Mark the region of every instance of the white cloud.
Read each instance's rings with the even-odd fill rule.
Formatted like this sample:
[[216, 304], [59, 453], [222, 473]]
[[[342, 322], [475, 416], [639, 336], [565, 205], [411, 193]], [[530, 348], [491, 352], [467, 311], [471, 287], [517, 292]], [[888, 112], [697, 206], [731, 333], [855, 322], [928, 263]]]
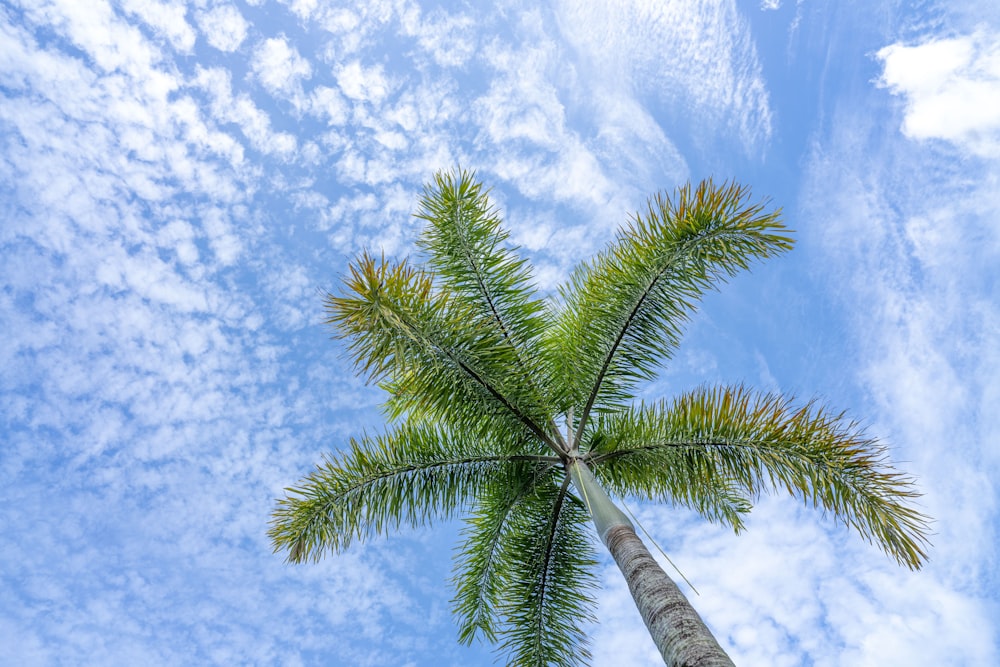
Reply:
[[311, 92], [309, 110], [312, 114], [326, 120], [332, 126], [344, 124], [347, 120], [349, 110], [347, 104], [337, 89], [327, 86], [318, 86]]
[[475, 55], [478, 37], [474, 20], [470, 16], [459, 14], [450, 14], [438, 9], [428, 14], [422, 15], [417, 5], [412, 5], [402, 12], [401, 20], [403, 34], [415, 37], [420, 48], [429, 53], [436, 64], [443, 67], [463, 67]]
[[906, 99], [902, 132], [911, 139], [943, 139], [975, 154], [987, 157], [1000, 157], [1000, 70], [1000, 36], [984, 29], [970, 35], [943, 39], [934, 39], [915, 46], [909, 46], [897, 43], [883, 48], [876, 53], [884, 67], [880, 83], [893, 93]]
[[197, 20], [208, 43], [215, 48], [227, 52], [232, 52], [239, 48], [247, 36], [249, 25], [235, 6], [230, 4], [222, 4], [197, 14]]
[[[208, 237], [210, 246], [219, 262], [226, 267], [235, 263], [242, 251], [243, 245], [236, 233], [229, 214], [227, 211], [216, 206], [207, 206], [199, 211], [199, 218]], [[235, 210], [240, 213], [240, 208]]]
[[307, 20], [313, 18], [319, 6], [318, 0], [283, 0], [289, 7], [291, 11], [297, 15], [300, 19]]
[[156, 0], [124, 0], [121, 5], [126, 11], [137, 16], [158, 34], [167, 37], [174, 49], [182, 53], [190, 53], [195, 43], [195, 32], [187, 22], [186, 17], [187, 10], [183, 2], [160, 2]]
[[[476, 101], [476, 109], [479, 113], [483, 128], [492, 141], [500, 145], [523, 141], [544, 151], [554, 151], [559, 148], [567, 133], [564, 107], [553, 84], [545, 78], [545, 66], [550, 63], [547, 50], [543, 47], [518, 51], [505, 49], [497, 52], [492, 56], [493, 65], [500, 75], [493, 79], [488, 93]], [[553, 49], [550, 43], [548, 51]]]
[[623, 194], [612, 185], [607, 172], [585, 138], [567, 124], [567, 109], [558, 86], [560, 70], [568, 66], [558, 60], [559, 47], [544, 31], [539, 17], [523, 17], [524, 43], [514, 47], [495, 40], [484, 52], [495, 73], [486, 92], [475, 100], [472, 106], [484, 140], [483, 151], [492, 156], [486, 168], [500, 178], [513, 183], [525, 195], [533, 199], [545, 199], [589, 210], [594, 219], [611, 210], [617, 215], [625, 208], [619, 197]]
[[389, 93], [389, 82], [381, 65], [375, 65], [371, 67], [364, 67], [357, 59], [337, 67], [336, 74], [337, 82], [340, 88], [346, 96], [354, 100], [368, 102], [377, 105], [381, 103]]
[[204, 68], [198, 67], [192, 83], [207, 92], [210, 97], [210, 108], [214, 118], [219, 122], [229, 122], [237, 124], [255, 150], [289, 159], [297, 149], [297, 139], [289, 133], [273, 131], [269, 116], [257, 106], [247, 94], [243, 93], [233, 96], [230, 73], [223, 68]]
[[312, 75], [312, 68], [308, 60], [302, 57], [284, 36], [267, 39], [255, 49], [251, 59], [251, 70], [267, 91], [276, 97], [289, 100], [299, 109], [304, 102], [301, 84], [303, 79], [309, 79]]
[[146, 40], [138, 28], [118, 19], [107, 2], [99, 0], [87, 4], [63, 0], [53, 0], [25, 9], [28, 19], [40, 24], [49, 24], [92, 58], [101, 72], [110, 73], [119, 70], [136, 77], [137, 81], [149, 86], [160, 86], [167, 75], [158, 72], [153, 68], [164, 58], [160, 50]]
[[[856, 606], [841, 601], [836, 623], [851, 647], [842, 657], [846, 664], [881, 664], [890, 659], [912, 664], [994, 664], [998, 656], [992, 625], [998, 598], [991, 585], [998, 562], [996, 477], [1000, 470], [1000, 457], [989, 444], [1000, 438], [1000, 424], [983, 402], [1000, 392], [1000, 315], [994, 294], [1000, 257], [1000, 237], [995, 222], [1000, 212], [997, 159], [962, 157], [932, 144], [910, 142], [893, 129], [882, 135], [872, 126], [888, 115], [885, 108], [863, 98], [844, 105], [832, 121], [833, 131], [817, 148], [809, 164], [809, 181], [803, 192], [804, 218], [822, 244], [824, 269], [837, 283], [840, 302], [851, 322], [845, 329], [857, 348], [858, 378], [865, 388], [878, 432], [888, 437], [900, 466], [917, 477], [921, 510], [935, 518], [931, 565], [905, 582], [887, 575]], [[957, 71], [967, 71], [976, 58], [963, 41], [937, 40], [935, 48], [884, 52], [887, 79], [906, 89], [913, 104], [949, 89]], [[947, 625], [940, 642], [918, 642], [915, 637]], [[964, 621], [951, 625], [951, 613]]]

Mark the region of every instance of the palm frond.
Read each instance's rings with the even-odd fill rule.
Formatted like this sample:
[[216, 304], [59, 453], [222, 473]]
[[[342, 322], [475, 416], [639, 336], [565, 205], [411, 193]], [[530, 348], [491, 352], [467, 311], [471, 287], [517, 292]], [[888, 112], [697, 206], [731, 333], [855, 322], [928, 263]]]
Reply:
[[509, 652], [511, 664], [537, 666], [587, 664], [590, 656], [582, 625], [594, 619], [593, 610], [595, 603], [590, 592], [597, 586], [593, 570], [596, 564], [591, 536], [586, 527], [590, 518], [582, 503], [568, 493], [568, 475], [560, 487], [550, 484], [538, 485], [530, 502], [523, 503], [513, 515], [513, 523], [507, 548], [509, 574], [499, 602], [504, 625], [500, 628], [501, 648]]
[[466, 520], [466, 526], [462, 532], [464, 540], [455, 560], [455, 577], [456, 595], [453, 601], [453, 608], [459, 622], [459, 638], [462, 643], [471, 643], [480, 632], [489, 642], [495, 642], [499, 626], [499, 609], [502, 592], [510, 579], [510, 560], [522, 556], [511, 551], [511, 532], [521, 523], [516, 516], [523, 511], [524, 504], [532, 501], [537, 484], [548, 482], [550, 470], [531, 470], [519, 469], [512, 475], [494, 475], [483, 493], [477, 498], [474, 511]]
[[653, 498], [671, 497], [685, 504], [720, 485], [748, 501], [763, 493], [782, 489], [810, 504], [828, 511], [904, 566], [917, 570], [926, 559], [928, 519], [909, 504], [918, 496], [911, 478], [895, 470], [889, 463], [886, 448], [866, 435], [860, 425], [813, 402], [796, 408], [791, 399], [777, 395], [756, 393], [739, 386], [697, 390], [669, 402], [638, 406], [604, 418], [600, 430], [603, 435], [587, 456], [596, 473], [618, 492]]
[[581, 434], [592, 410], [622, 407], [632, 396], [632, 388], [638, 380], [651, 378], [661, 362], [671, 356], [681, 337], [681, 328], [703, 293], [756, 261], [789, 250], [792, 244], [776, 212], [764, 213], [765, 204], [750, 204], [748, 188], [734, 184], [715, 185], [705, 180], [695, 190], [689, 186], [679, 189], [674, 198], [660, 195], [649, 201], [645, 214], [636, 214], [630, 225], [620, 231], [615, 241], [591, 262], [580, 265], [561, 292], [563, 308], [545, 343], [556, 373], [567, 390], [561, 402], [579, 408]]
[[355, 540], [363, 540], [372, 535], [383, 535], [403, 525], [417, 526], [437, 518], [447, 518], [464, 509], [494, 475], [528, 474], [553, 464], [544, 457], [498, 455], [494, 451], [504, 447], [490, 447], [478, 440], [436, 426], [407, 422], [385, 435], [352, 440], [348, 451], [329, 457], [295, 487], [289, 488], [273, 512], [269, 534], [276, 552], [286, 549], [289, 561], [318, 560], [326, 551], [341, 552]]
[[556, 444], [545, 428], [551, 417], [539, 412], [539, 406], [522, 392], [503, 351], [509, 348], [498, 329], [487, 325], [470, 310], [469, 305], [445, 290], [435, 291], [431, 275], [404, 262], [392, 263], [364, 254], [350, 266], [350, 275], [345, 282], [346, 295], [326, 297], [328, 321], [348, 343], [348, 348], [358, 368], [372, 381], [382, 381], [393, 397], [388, 406], [393, 413], [443, 420], [457, 429], [481, 431], [487, 423], [494, 432], [506, 431], [521, 435], [518, 442], [530, 438], [556, 449]]
[[[520, 397], [520, 404], [540, 419], [554, 414], [545, 392], [547, 373], [536, 341], [549, 324], [551, 317], [546, 303], [538, 298], [531, 282], [530, 264], [508, 245], [509, 233], [502, 228], [499, 214], [481, 183], [476, 181], [474, 173], [464, 171], [436, 173], [433, 183], [426, 186], [416, 216], [428, 222], [417, 243], [428, 255], [428, 265], [434, 272], [434, 280], [452, 293], [485, 328], [492, 328], [498, 339], [491, 355], [497, 364], [507, 367], [508, 379]], [[558, 437], [558, 430], [554, 428], [550, 431]]]
[[731, 526], [738, 534], [744, 527], [744, 517], [752, 508], [751, 498], [746, 489], [715, 466], [711, 458], [691, 456], [684, 447], [663, 447], [663, 431], [657, 428], [643, 405], [631, 414], [599, 415], [585, 448], [594, 447], [586, 457], [600, 483], [619, 497], [632, 496], [652, 501], [667, 502], [694, 510], [710, 521]]
[[521, 356], [531, 355], [531, 344], [545, 327], [547, 311], [544, 302], [538, 299], [531, 284], [530, 265], [506, 244], [510, 236], [501, 226], [501, 220], [486, 191], [470, 172], [463, 171], [456, 173], [441, 172], [436, 175], [432, 186], [426, 187], [416, 216], [428, 222], [417, 244], [426, 251], [436, 279], [441, 279], [459, 296], [474, 306], [480, 316], [488, 320], [501, 331], [503, 339]]

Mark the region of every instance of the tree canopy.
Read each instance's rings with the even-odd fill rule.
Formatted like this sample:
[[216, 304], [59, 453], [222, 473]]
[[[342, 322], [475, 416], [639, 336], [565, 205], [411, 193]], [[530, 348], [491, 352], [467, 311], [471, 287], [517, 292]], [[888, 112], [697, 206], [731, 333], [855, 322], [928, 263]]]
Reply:
[[925, 559], [927, 519], [912, 508], [913, 480], [891, 467], [885, 448], [845, 415], [819, 404], [739, 386], [701, 386], [671, 399], [637, 401], [637, 392], [678, 349], [684, 325], [705, 293], [752, 264], [788, 251], [793, 243], [777, 212], [752, 201], [747, 187], [707, 181], [653, 197], [597, 256], [580, 264], [553, 298], [542, 298], [532, 284], [531, 267], [512, 245], [486, 190], [469, 171], [439, 173], [424, 192], [417, 215], [427, 224], [419, 241], [423, 265], [364, 252], [351, 263], [340, 292], [326, 295], [327, 322], [344, 341], [359, 373], [386, 389], [389, 425], [384, 433], [362, 436], [329, 457], [279, 500], [269, 531], [275, 548], [296, 563], [347, 549], [353, 541], [459, 516], [464, 520], [463, 543], [456, 557], [454, 609], [463, 643], [481, 637], [497, 644], [518, 665], [576, 664], [587, 662], [585, 623], [593, 618], [596, 553], [590, 526], [593, 503], [572, 483], [571, 466], [583, 465], [609, 494], [687, 507], [738, 532], [758, 495], [783, 490], [846, 523], [905, 567], [918, 568]]

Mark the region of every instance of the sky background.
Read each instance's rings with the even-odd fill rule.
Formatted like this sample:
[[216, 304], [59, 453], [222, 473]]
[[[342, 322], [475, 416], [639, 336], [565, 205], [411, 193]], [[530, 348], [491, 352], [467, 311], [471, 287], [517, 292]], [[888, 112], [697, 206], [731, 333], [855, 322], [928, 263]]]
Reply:
[[[290, 566], [271, 552], [265, 529], [275, 500], [328, 452], [383, 424], [379, 391], [360, 382], [322, 322], [321, 292], [336, 289], [349, 258], [365, 247], [396, 257], [414, 253], [416, 197], [433, 172], [462, 164], [490, 184], [516, 243], [532, 258], [539, 289], [553, 290], [576, 262], [600, 249], [650, 194], [707, 177], [738, 180], [783, 208], [798, 247], [708, 295], [677, 356], [643, 395], [657, 398], [707, 383], [739, 383], [825, 401], [855, 417], [892, 448], [894, 461], [919, 479], [921, 509], [936, 519], [929, 565], [910, 573], [831, 519], [787, 497], [763, 498], [740, 537], [680, 510], [625, 501], [700, 592], [691, 599], [739, 665], [1000, 665], [1000, 494], [1000, 37], [1000, 4], [982, 1], [671, 0], [656, 2], [457, 3], [284, 1], [6, 0], [0, 4], [0, 665], [489, 665], [496, 659], [488, 645], [460, 646], [450, 614], [451, 557], [459, 526], [445, 523], [362, 545], [317, 564]], [[588, 629], [597, 666], [655, 664], [658, 657], [613, 562], [600, 564], [599, 622]]]

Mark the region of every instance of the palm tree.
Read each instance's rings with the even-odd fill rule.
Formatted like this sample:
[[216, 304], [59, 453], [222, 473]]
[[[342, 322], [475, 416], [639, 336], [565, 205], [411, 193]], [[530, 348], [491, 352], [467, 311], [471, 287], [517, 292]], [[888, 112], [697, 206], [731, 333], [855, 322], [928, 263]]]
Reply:
[[666, 502], [691, 509], [738, 531], [758, 494], [783, 489], [837, 517], [905, 566], [918, 569], [925, 558], [927, 519], [906, 504], [916, 496], [911, 479], [888, 466], [885, 450], [854, 423], [814, 402], [798, 405], [788, 398], [737, 386], [703, 387], [667, 401], [636, 402], [636, 387], [675, 353], [683, 325], [703, 293], [756, 261], [788, 251], [793, 245], [776, 213], [750, 202], [746, 187], [708, 182], [652, 199], [595, 259], [580, 264], [555, 299], [539, 299], [531, 285], [530, 266], [509, 246], [496, 209], [472, 173], [440, 173], [425, 190], [417, 216], [427, 222], [418, 244], [426, 255], [426, 268], [363, 253], [351, 265], [341, 294], [325, 297], [328, 321], [343, 339], [359, 371], [385, 389], [391, 426], [384, 434], [363, 436], [327, 459], [277, 503], [269, 533], [275, 548], [296, 563], [344, 550], [354, 541], [464, 514], [464, 543], [456, 559], [454, 608], [463, 644], [480, 637], [496, 644], [517, 665], [570, 665], [588, 662], [583, 625], [593, 618], [596, 556], [588, 526], [591, 522], [623, 573], [655, 643], [668, 665], [729, 665], [733, 664], [679, 589], [654, 560], [610, 495]]

